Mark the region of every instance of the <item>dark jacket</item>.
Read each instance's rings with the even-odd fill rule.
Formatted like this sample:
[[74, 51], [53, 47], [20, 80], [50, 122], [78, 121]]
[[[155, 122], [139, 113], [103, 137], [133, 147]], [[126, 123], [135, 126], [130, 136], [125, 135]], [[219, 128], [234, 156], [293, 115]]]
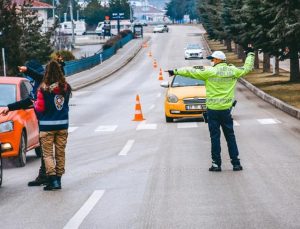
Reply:
[[57, 83], [55, 83], [49, 86], [42, 85], [37, 94], [37, 99], [34, 105], [37, 115], [39, 121], [39, 125], [40, 131], [48, 131], [68, 129], [69, 123], [69, 101], [71, 90], [70, 86], [66, 83], [62, 92]]

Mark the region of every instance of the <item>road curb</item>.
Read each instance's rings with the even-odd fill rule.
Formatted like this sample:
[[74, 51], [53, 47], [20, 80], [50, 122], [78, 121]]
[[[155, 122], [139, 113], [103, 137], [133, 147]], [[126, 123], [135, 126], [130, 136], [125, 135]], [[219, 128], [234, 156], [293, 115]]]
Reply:
[[244, 79], [239, 79], [239, 82], [246, 87], [256, 95], [265, 101], [271, 104], [277, 108], [290, 115], [298, 119], [300, 119], [300, 109], [298, 109], [266, 93], [260, 89], [256, 87], [255, 86]]
[[[108, 73], [104, 75], [102, 75], [92, 80], [80, 83], [80, 85], [76, 86], [71, 84], [73, 90], [75, 91], [83, 88], [93, 84], [102, 80], [106, 78], [115, 73], [124, 67], [139, 53], [142, 48], [142, 44], [144, 42], [148, 42], [150, 39], [150, 37], [146, 37], [148, 38], [143, 39], [143, 41], [138, 41], [140, 44], [137, 49], [133, 49], [131, 55], [120, 65], [115, 68], [114, 68]], [[79, 73], [83, 73], [85, 71], [83, 71]], [[115, 57], [110, 57], [113, 58]]]

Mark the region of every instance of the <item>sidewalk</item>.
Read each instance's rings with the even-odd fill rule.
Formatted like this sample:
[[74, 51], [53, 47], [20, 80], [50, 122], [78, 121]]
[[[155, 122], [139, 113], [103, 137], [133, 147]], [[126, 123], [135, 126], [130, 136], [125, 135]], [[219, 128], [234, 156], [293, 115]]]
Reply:
[[123, 67], [133, 59], [142, 48], [142, 43], [149, 40], [151, 37], [146, 37], [143, 39], [133, 39], [122, 48], [118, 50], [116, 54], [109, 59], [98, 65], [88, 70], [69, 76], [67, 78], [68, 83], [72, 86], [73, 90], [78, 90], [85, 87], [104, 79], [112, 74], [116, 72]]

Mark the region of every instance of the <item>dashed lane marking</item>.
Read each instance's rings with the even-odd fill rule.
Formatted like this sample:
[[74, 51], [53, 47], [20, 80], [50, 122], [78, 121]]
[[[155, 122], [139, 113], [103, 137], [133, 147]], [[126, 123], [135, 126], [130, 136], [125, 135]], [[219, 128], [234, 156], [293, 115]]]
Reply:
[[105, 126], [98, 126], [95, 130], [95, 132], [112, 132], [116, 130], [118, 126], [116, 125], [109, 125]]
[[188, 123], [177, 123], [177, 128], [181, 128], [179, 129], [184, 128], [197, 128], [198, 126], [199, 125], [195, 122], [192, 122]]
[[128, 141], [119, 154], [119, 156], [126, 156], [128, 152], [129, 152], [133, 145], [135, 141], [136, 140], [128, 140]]
[[103, 195], [105, 191], [106, 190], [97, 190], [93, 192], [93, 193], [89, 198], [84, 204], [76, 213], [68, 222], [64, 227], [63, 229], [75, 229], [79, 228], [79, 227], [86, 217], [95, 206], [99, 200], [100, 200]]
[[263, 125], [277, 124], [281, 123], [279, 120], [275, 119], [257, 119], [258, 122]]
[[68, 129], [68, 133], [72, 133], [73, 132], [77, 129], [79, 128], [77, 127], [69, 127]]
[[157, 97], [161, 97], [161, 95], [163, 94], [159, 93], [158, 92]]

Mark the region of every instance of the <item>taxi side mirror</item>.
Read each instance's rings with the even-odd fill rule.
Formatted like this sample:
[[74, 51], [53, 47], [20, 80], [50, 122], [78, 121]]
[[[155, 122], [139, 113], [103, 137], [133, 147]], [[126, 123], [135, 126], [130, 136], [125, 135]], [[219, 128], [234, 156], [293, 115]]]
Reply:
[[168, 88], [169, 86], [169, 82], [167, 81], [163, 81], [160, 85], [161, 87]]

